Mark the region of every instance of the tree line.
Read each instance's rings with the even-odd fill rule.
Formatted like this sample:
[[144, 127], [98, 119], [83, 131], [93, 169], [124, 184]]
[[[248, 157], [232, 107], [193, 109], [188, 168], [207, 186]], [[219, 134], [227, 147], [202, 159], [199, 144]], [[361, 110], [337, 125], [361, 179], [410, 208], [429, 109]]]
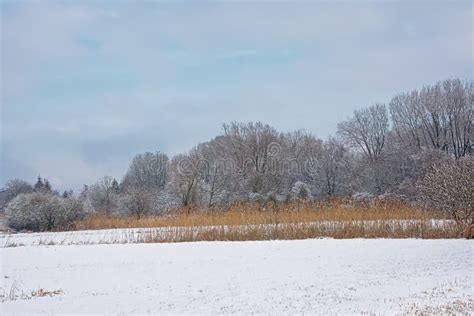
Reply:
[[[463, 206], [467, 221], [472, 218], [473, 141], [474, 137], [473, 124], [474, 82], [451, 79], [394, 96], [388, 104], [378, 103], [356, 111], [347, 119], [338, 124], [336, 135], [323, 140], [303, 130], [283, 133], [266, 124], [258, 122], [224, 124], [220, 135], [172, 158], [159, 151], [138, 154], [132, 159], [124, 177], [119, 181], [107, 175], [93, 184], [87, 185], [76, 195], [69, 191], [60, 194], [51, 189], [49, 182], [32, 186], [23, 180], [15, 179], [8, 182], [0, 197], [0, 207], [5, 208], [20, 197], [30, 194], [55, 196], [60, 200], [77, 199], [81, 214], [101, 213], [110, 214], [128, 214], [140, 217], [149, 214], [163, 214], [179, 208], [191, 209], [195, 207], [211, 209], [234, 202], [283, 202], [295, 199], [325, 199], [350, 197], [356, 199], [391, 197], [411, 202], [433, 203], [439, 207], [439, 193], [447, 186], [447, 193]], [[456, 211], [463, 207], [455, 206]]]

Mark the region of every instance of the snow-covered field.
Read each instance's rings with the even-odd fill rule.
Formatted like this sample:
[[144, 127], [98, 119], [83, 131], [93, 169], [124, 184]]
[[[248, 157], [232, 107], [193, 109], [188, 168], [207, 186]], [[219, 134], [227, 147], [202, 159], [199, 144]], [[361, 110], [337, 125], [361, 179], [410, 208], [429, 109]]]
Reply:
[[[421, 312], [474, 312], [473, 267], [474, 243], [466, 240], [362, 239], [343, 240], [316, 239], [312, 240], [241, 242], [199, 242], [189, 243], [28, 246], [1, 249], [1, 291], [4, 295], [0, 314], [117, 313], [197, 313], [201, 314], [252, 313], [274, 314], [279, 313], [379, 313], [390, 314], [400, 312], [410, 313]], [[32, 296], [32, 293], [43, 293], [44, 297]], [[45, 291], [56, 292], [49, 295]]]

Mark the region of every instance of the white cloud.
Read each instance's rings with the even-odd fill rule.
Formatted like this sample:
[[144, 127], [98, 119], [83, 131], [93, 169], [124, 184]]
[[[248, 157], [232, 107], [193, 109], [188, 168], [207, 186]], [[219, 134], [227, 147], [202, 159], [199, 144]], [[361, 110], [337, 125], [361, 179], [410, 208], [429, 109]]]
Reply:
[[[223, 122], [235, 120], [262, 120], [285, 130], [304, 128], [324, 137], [334, 131], [336, 122], [355, 109], [378, 101], [385, 102], [394, 94], [448, 77], [472, 78], [472, 9], [469, 4], [455, 3], [330, 2], [266, 3], [249, 2], [184, 4], [164, 3], [45, 3], [23, 2], [2, 11], [2, 104], [6, 119], [2, 125], [9, 162], [33, 174], [57, 175], [56, 185], [79, 187], [107, 173], [118, 177], [125, 171], [128, 159], [137, 151], [157, 149], [175, 153], [214, 136]], [[109, 85], [86, 91], [83, 86], [90, 79], [96, 83], [98, 76], [112, 83], [117, 75], [130, 77], [137, 86]], [[46, 95], [44, 87], [69, 78], [73, 87], [68, 91], [57, 89]], [[110, 152], [118, 157], [109, 160]], [[21, 148], [10, 145], [22, 143]]]

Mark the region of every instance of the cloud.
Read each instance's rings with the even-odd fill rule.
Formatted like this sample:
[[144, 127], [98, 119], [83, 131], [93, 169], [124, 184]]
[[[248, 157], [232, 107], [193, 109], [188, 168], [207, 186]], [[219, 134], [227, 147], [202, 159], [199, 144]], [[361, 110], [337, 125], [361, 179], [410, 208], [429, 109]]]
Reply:
[[468, 1], [447, 3], [405, 2], [309, 2], [287, 3], [282, 2], [180, 3], [166, 2], [118, 3], [85, 2], [81, 3], [27, 2], [1, 4], [1, 46], [2, 162], [4, 177], [20, 176], [30, 179], [40, 174], [54, 179], [53, 186], [78, 188], [106, 174], [120, 178], [132, 156], [138, 152], [159, 150], [174, 154], [217, 135], [223, 122], [257, 120], [265, 121], [282, 130], [305, 129], [323, 137], [334, 132], [336, 124], [353, 110], [377, 102], [386, 102], [395, 94], [453, 76], [468, 79], [472, 78], [472, 4]]
[[2, 97], [15, 96], [20, 96], [28, 92], [30, 87], [34, 84], [34, 73], [40, 64], [55, 61], [70, 61], [80, 57], [86, 53], [86, 49], [79, 44], [76, 39], [77, 34], [87, 25], [93, 21], [95, 13], [85, 7], [75, 6], [65, 6], [53, 3], [43, 4], [35, 2], [22, 2], [18, 3], [2, 3], [1, 18], [1, 53], [2, 77], [9, 79], [2, 81]]

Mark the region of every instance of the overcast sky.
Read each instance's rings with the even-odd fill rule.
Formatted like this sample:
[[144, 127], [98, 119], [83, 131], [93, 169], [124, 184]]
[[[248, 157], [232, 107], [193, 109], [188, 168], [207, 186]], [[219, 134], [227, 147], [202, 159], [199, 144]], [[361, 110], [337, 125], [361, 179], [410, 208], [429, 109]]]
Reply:
[[473, 10], [471, 1], [335, 2], [190, 2], [78, 1], [62, 4], [58, 1], [25, 1], [9, 2], [1, 1], [1, 148], [0, 187], [10, 178], [18, 177], [33, 181], [39, 173], [50, 180], [56, 189], [79, 188], [85, 183], [92, 183], [105, 174], [122, 178], [130, 160], [135, 154], [146, 151], [162, 151], [171, 155], [183, 151], [220, 133], [223, 122], [260, 120], [282, 131], [304, 129], [323, 138], [335, 132], [337, 122], [349, 116], [353, 110], [379, 102], [387, 102], [396, 94], [449, 78], [471, 79], [473, 72]]

